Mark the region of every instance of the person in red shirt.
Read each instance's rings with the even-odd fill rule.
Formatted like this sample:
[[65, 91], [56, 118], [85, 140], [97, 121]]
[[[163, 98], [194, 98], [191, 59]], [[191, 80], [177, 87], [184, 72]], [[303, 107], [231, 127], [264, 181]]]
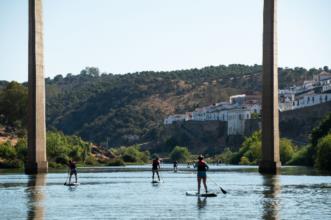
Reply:
[[206, 194], [208, 192], [207, 187], [206, 180], [207, 182], [207, 177], [206, 172], [209, 168], [209, 167], [205, 161], [202, 159], [204, 159], [202, 155], [201, 154], [198, 158], [198, 162], [193, 166], [196, 168], [197, 168], [197, 172], [198, 190], [198, 194], [200, 194], [201, 182], [201, 178], [203, 181], [203, 182]]
[[152, 162], [152, 179], [154, 182], [154, 177], [155, 173], [157, 174], [159, 182], [160, 180], [159, 172], [160, 166], [160, 162], [159, 157], [155, 157], [155, 158]]

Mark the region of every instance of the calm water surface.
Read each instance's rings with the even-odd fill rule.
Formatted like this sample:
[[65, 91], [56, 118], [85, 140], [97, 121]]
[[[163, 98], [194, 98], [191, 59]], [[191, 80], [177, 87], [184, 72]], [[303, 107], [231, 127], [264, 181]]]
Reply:
[[69, 187], [62, 185], [67, 178], [67, 173], [50, 173], [46, 175], [31, 176], [15, 173], [5, 173], [0, 170], [0, 219], [331, 219], [331, 176], [325, 176], [317, 174], [312, 170], [304, 168], [283, 168], [280, 176], [263, 176], [256, 172], [256, 167], [223, 166], [221, 171], [209, 172], [208, 187], [213, 191], [220, 189], [212, 180], [220, 185], [229, 192], [225, 195], [221, 193], [216, 198], [207, 198], [189, 197], [185, 195], [185, 191], [196, 190], [196, 183], [195, 174], [190, 171], [180, 171], [176, 173], [169, 171], [161, 172], [162, 183], [155, 185], [151, 184], [151, 173], [146, 171], [136, 172], [79, 172], [80, 187]]

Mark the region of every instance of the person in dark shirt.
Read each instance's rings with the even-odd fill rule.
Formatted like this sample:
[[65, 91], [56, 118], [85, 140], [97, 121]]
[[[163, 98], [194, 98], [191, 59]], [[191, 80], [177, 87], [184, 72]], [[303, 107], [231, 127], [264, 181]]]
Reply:
[[160, 180], [159, 172], [160, 166], [160, 162], [159, 157], [155, 157], [155, 158], [152, 162], [152, 178], [154, 182], [154, 177], [155, 173], [157, 174], [159, 182]]
[[71, 183], [71, 178], [74, 173], [75, 176], [75, 183], [77, 183], [77, 176], [76, 163], [74, 161], [70, 160], [69, 159], [68, 167], [70, 171], [69, 184]]
[[178, 168], [178, 163], [179, 162], [175, 161], [173, 163], [174, 172], [177, 172]]
[[198, 194], [200, 194], [201, 182], [201, 178], [203, 181], [203, 182], [206, 194], [208, 192], [207, 187], [206, 180], [207, 182], [207, 177], [206, 172], [209, 168], [209, 167], [205, 161], [202, 159], [204, 159], [202, 155], [201, 154], [198, 158], [198, 162], [193, 166], [196, 168], [197, 168], [197, 174], [198, 190]]

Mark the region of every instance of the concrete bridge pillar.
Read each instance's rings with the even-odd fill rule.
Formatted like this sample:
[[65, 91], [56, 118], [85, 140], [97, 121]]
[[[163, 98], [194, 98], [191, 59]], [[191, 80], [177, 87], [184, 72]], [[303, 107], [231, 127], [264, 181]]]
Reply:
[[259, 172], [269, 174], [277, 174], [281, 165], [280, 161], [279, 146], [279, 121], [278, 98], [278, 77], [277, 54], [277, 0], [264, 0], [263, 25], [263, 83], [262, 106], [262, 160], [259, 165]]
[[28, 146], [27, 161], [25, 165], [25, 172], [28, 174], [44, 173], [48, 171], [48, 164], [46, 154], [46, 135], [45, 112], [45, 84], [44, 75], [43, 52], [43, 31], [42, 8], [42, 0], [29, 0], [29, 13], [28, 58]]

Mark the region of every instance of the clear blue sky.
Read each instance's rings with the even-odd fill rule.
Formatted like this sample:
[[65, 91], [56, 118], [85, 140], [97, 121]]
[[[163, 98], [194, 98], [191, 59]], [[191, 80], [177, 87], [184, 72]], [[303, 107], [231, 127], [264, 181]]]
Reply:
[[[121, 73], [133, 72], [145, 70], [168, 70], [192, 68], [213, 65], [237, 63], [246, 64], [261, 64], [262, 56], [262, 0], [107, 0], [43, 0], [44, 26], [45, 75], [51, 77], [60, 74], [64, 75], [68, 73], [78, 74], [86, 66], [98, 66], [102, 72]], [[279, 66], [286, 67], [302, 66], [307, 68], [327, 66], [331, 67], [331, 30], [330, 26], [331, 16], [331, 0], [278, 0]], [[27, 56], [28, 0], [0, 0], [0, 80], [16, 80], [21, 82], [27, 80]]]

